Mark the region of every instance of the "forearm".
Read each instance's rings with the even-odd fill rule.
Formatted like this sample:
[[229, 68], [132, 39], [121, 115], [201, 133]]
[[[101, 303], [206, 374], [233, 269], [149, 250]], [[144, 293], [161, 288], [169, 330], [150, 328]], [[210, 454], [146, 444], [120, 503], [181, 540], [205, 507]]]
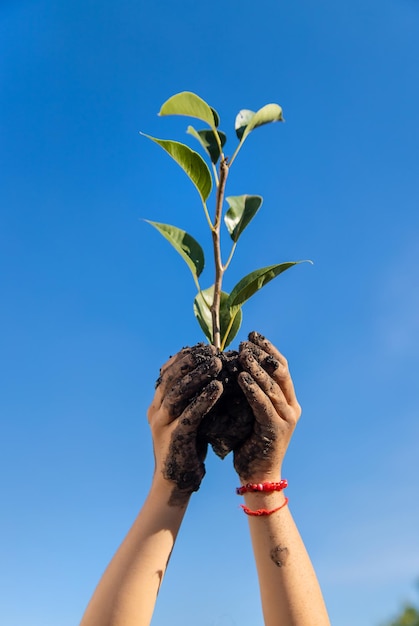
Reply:
[[123, 542], [117, 551], [102, 577], [88, 606], [80, 626], [148, 626], [151, 620], [158, 591], [163, 577], [186, 509], [187, 503], [182, 506], [169, 506], [170, 491], [163, 483], [154, 481], [152, 487], [143, 507]]
[[[288, 506], [283, 506], [280, 510], [270, 515], [258, 517], [249, 516], [249, 524], [260, 586], [265, 626], [329, 626], [330, 624], [320, 588], [313, 567]], [[284, 503], [285, 497], [282, 492], [276, 493], [249, 493], [245, 495], [245, 505], [252, 510], [263, 509], [272, 510]]]

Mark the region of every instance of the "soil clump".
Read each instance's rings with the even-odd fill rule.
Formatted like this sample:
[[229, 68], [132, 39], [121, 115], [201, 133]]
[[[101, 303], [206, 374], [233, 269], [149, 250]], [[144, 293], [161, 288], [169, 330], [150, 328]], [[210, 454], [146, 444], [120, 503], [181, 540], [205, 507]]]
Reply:
[[[223, 366], [221, 372], [215, 377], [223, 384], [223, 391], [222, 395], [213, 408], [205, 415], [198, 429], [198, 442], [202, 445], [210, 444], [216, 455], [223, 459], [229, 452], [238, 449], [250, 435], [253, 429], [254, 415], [237, 381], [237, 376], [243, 369], [240, 364], [238, 351], [231, 350], [219, 354]], [[201, 344], [191, 347], [191, 351], [198, 350]]]

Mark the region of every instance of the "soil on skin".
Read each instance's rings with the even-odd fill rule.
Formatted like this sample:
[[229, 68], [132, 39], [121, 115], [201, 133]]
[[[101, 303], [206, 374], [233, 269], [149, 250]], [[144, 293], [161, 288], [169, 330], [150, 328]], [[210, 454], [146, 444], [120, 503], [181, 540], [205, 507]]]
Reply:
[[[238, 359], [238, 351], [230, 351], [219, 353], [223, 364], [222, 370], [216, 378], [222, 382], [224, 390], [221, 397], [216, 404], [203, 419], [198, 431], [198, 441], [209, 443], [220, 458], [224, 458], [229, 452], [239, 448], [252, 432], [254, 419], [252, 411], [237, 381], [237, 375], [242, 369]], [[194, 345], [192, 351], [199, 347]]]

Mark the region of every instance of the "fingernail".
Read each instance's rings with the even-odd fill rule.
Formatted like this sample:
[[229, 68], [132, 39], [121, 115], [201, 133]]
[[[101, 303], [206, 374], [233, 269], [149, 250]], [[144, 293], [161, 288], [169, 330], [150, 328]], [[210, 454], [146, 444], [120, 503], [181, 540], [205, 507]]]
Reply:
[[251, 341], [255, 339], [259, 341], [266, 341], [266, 337], [260, 333], [256, 331], [251, 331], [253, 332], [249, 333], [249, 338]]

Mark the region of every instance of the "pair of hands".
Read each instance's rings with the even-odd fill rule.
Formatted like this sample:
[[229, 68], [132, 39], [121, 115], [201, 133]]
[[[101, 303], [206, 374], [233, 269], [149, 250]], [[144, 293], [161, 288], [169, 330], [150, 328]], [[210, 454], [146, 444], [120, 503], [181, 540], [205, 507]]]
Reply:
[[[148, 412], [148, 418], [153, 437], [155, 460], [155, 478], [164, 480], [171, 490], [170, 503], [176, 505], [185, 503], [192, 492], [198, 490], [205, 473], [204, 462], [208, 445], [198, 440], [197, 431], [202, 419], [216, 403], [223, 391], [222, 383], [215, 379], [222, 367], [217, 348], [209, 345], [193, 352], [188, 348], [180, 351], [163, 366], [154, 398]], [[234, 466], [242, 482], [279, 481], [283, 458], [302, 410], [297, 401], [286, 360], [273, 345], [260, 334], [254, 332], [249, 334], [249, 340], [241, 343], [239, 351], [239, 360], [243, 371], [238, 374], [238, 382], [251, 408], [255, 418], [252, 432], [248, 438], [234, 453]]]

